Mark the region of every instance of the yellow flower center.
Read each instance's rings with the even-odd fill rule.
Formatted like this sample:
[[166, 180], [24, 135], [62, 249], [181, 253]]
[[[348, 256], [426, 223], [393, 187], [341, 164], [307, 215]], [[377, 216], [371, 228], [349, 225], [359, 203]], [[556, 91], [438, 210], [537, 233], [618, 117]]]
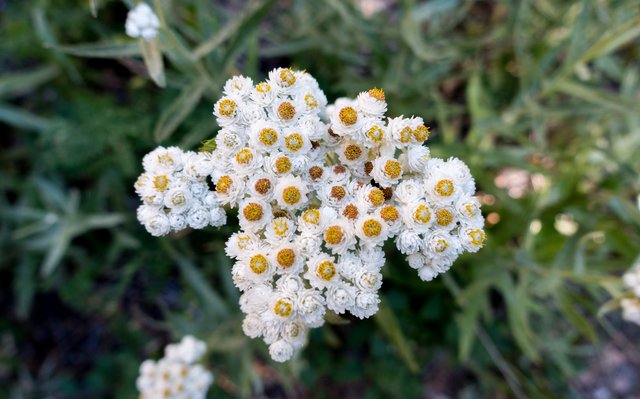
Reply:
[[186, 200], [183, 194], [181, 193], [176, 193], [172, 196], [171, 201], [174, 206], [179, 206], [183, 205], [186, 201]]
[[358, 116], [356, 110], [352, 107], [348, 106], [343, 108], [339, 111], [339, 118], [342, 123], [347, 126], [349, 126], [353, 125], [357, 122]]
[[276, 235], [280, 237], [282, 237], [286, 235], [289, 230], [289, 224], [287, 223], [287, 219], [281, 218], [279, 218], [273, 221], [273, 230]]
[[415, 129], [413, 130], [413, 134], [416, 141], [420, 143], [425, 141], [429, 138], [430, 134], [430, 128], [424, 125], [420, 125]]
[[385, 163], [384, 167], [385, 175], [390, 178], [393, 179], [397, 179], [402, 173], [402, 168], [399, 161], [394, 160], [387, 160]]
[[155, 188], [159, 191], [164, 191], [169, 183], [169, 179], [164, 175], [158, 175], [160, 176], [155, 176], [153, 182]]
[[357, 206], [353, 204], [348, 204], [343, 210], [342, 214], [348, 219], [353, 220], [357, 219], [359, 212]]
[[166, 167], [171, 167], [174, 165], [174, 161], [172, 157], [167, 153], [163, 153], [165, 154], [158, 155], [158, 163]]
[[336, 245], [342, 242], [344, 238], [344, 233], [341, 227], [339, 226], [330, 226], [325, 232], [325, 242], [331, 245]]
[[276, 259], [279, 265], [284, 269], [291, 267], [294, 263], [296, 258], [296, 253], [292, 250], [294, 249], [287, 248], [279, 250], [276, 256]]
[[265, 178], [261, 178], [256, 181], [254, 185], [255, 190], [260, 194], [264, 195], [268, 193], [270, 191], [271, 187], [271, 182], [269, 179]]
[[320, 213], [318, 209], [309, 209], [305, 211], [304, 211], [302, 215], [302, 219], [307, 223], [312, 224], [318, 224], [320, 220]]
[[233, 100], [226, 98], [221, 100], [220, 100], [219, 104], [218, 109], [219, 114], [226, 117], [232, 117], [235, 112], [237, 104]]
[[477, 211], [478, 210], [476, 205], [473, 203], [469, 203], [464, 206], [464, 207], [467, 213], [470, 217], [474, 217], [476, 215]]
[[265, 256], [261, 254], [258, 254], [253, 256], [250, 260], [249, 265], [252, 271], [257, 274], [261, 274], [263, 273], [267, 270], [268, 264], [267, 260]]
[[256, 203], [250, 203], [245, 206], [243, 210], [243, 214], [246, 220], [254, 222], [262, 219], [264, 212], [263, 208], [260, 204]]
[[378, 88], [373, 87], [375, 88], [369, 90], [368, 93], [369, 95], [379, 101], [384, 101], [385, 99], [385, 94], [383, 90]]
[[289, 87], [293, 85], [296, 81], [296, 79], [295, 75], [291, 69], [285, 69], [281, 71], [280, 72], [280, 78], [282, 82], [284, 87]]
[[278, 134], [274, 129], [270, 128], [264, 128], [260, 131], [259, 136], [259, 141], [263, 144], [267, 146], [271, 146], [275, 144], [277, 142], [278, 138]]
[[387, 222], [395, 222], [399, 217], [399, 213], [396, 207], [395, 207], [391, 205], [386, 205], [388, 206], [385, 206], [381, 209], [380, 214], [381, 218]]
[[438, 195], [446, 197], [451, 196], [454, 192], [454, 184], [452, 180], [448, 179], [443, 179], [437, 182], [435, 190], [436, 191]]
[[373, 188], [368, 195], [368, 197], [369, 201], [375, 206], [379, 206], [383, 204], [385, 199], [384, 192], [377, 188]]
[[440, 209], [436, 211], [436, 220], [439, 225], [444, 227], [449, 225], [452, 221], [453, 219], [453, 215], [449, 210], [445, 209]]
[[431, 219], [431, 212], [427, 206], [422, 204], [415, 209], [414, 214], [414, 220], [423, 224], [428, 223]]
[[373, 125], [366, 133], [367, 137], [374, 143], [379, 143], [383, 141], [384, 137], [384, 133], [383, 129], [379, 126], [377, 125]]
[[290, 120], [295, 116], [296, 112], [294, 105], [287, 101], [283, 101], [278, 107], [278, 114], [281, 119], [286, 120]]
[[449, 246], [448, 242], [446, 240], [442, 239], [438, 239], [438, 240], [435, 245], [435, 251], [439, 253], [441, 253], [445, 251]]
[[253, 157], [253, 154], [251, 150], [247, 148], [244, 148], [239, 151], [236, 154], [235, 158], [237, 163], [240, 164], [248, 164], [252, 161]]
[[317, 276], [326, 281], [330, 281], [336, 274], [335, 266], [333, 262], [326, 259], [317, 266], [316, 271]]
[[285, 318], [289, 317], [291, 315], [293, 308], [291, 303], [285, 300], [281, 299], [276, 302], [276, 303], [274, 307], [274, 312], [279, 316]]
[[283, 174], [287, 173], [291, 170], [292, 166], [291, 162], [289, 158], [285, 156], [284, 156], [277, 158], [275, 162], [275, 168], [278, 174]]
[[376, 237], [380, 235], [382, 230], [382, 226], [380, 222], [374, 219], [369, 219], [365, 221], [364, 222], [362, 226], [363, 232], [367, 237]]
[[293, 186], [289, 186], [284, 189], [282, 193], [282, 198], [284, 202], [290, 205], [294, 205], [298, 203], [300, 201], [301, 197], [301, 193], [299, 189], [297, 187]]
[[342, 200], [345, 196], [346, 195], [346, 191], [343, 187], [339, 186], [332, 186], [331, 190], [330, 191], [330, 196], [338, 200]]
[[480, 246], [484, 245], [486, 241], [486, 233], [481, 229], [474, 229], [469, 232], [469, 237], [471, 238], [471, 242], [473, 245]]
[[285, 145], [288, 150], [292, 152], [295, 152], [301, 149], [303, 145], [303, 139], [301, 134], [297, 133], [290, 133], [285, 139]]
[[215, 187], [216, 191], [221, 193], [226, 194], [231, 187], [233, 183], [233, 181], [230, 176], [226, 175], [219, 177]]
[[270, 92], [271, 88], [269, 84], [265, 82], [260, 82], [262, 83], [258, 83], [255, 88], [257, 92], [265, 94], [266, 93]]
[[251, 240], [250, 236], [246, 235], [242, 235], [237, 237], [237, 246], [239, 249], [244, 250], [248, 248], [248, 244], [249, 244]]
[[363, 151], [362, 150], [358, 145], [354, 144], [348, 144], [344, 149], [343, 153], [346, 159], [350, 161], [358, 160], [357, 159], [361, 156]]
[[309, 169], [309, 174], [312, 180], [316, 181], [317, 180], [321, 178], [324, 172], [322, 168], [318, 166], [314, 166]]
[[402, 143], [406, 143], [410, 142], [413, 136], [413, 131], [409, 126], [405, 126], [400, 132], [400, 142]]
[[315, 97], [311, 94], [306, 94], [304, 98], [305, 103], [311, 108], [315, 108], [318, 107], [318, 103]]

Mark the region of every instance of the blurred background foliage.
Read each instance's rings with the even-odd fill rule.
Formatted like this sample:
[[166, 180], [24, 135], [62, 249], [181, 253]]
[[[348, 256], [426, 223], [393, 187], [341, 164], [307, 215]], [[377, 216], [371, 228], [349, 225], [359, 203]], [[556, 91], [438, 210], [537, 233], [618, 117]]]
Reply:
[[[622, 286], [619, 277], [640, 252], [640, 179], [640, 8], [635, 0], [380, 0], [152, 1], [164, 24], [159, 40], [164, 57], [166, 88], [159, 88], [148, 78], [138, 42], [124, 35], [124, 19], [134, 1], [0, 0], [0, 309], [0, 397], [25, 398], [136, 397], [134, 382], [141, 360], [159, 355], [164, 345], [188, 332], [209, 341], [208, 363], [217, 380], [208, 397], [412, 398], [417, 397], [592, 397], [597, 391], [616, 398], [639, 394], [638, 328], [622, 323], [616, 309]], [[303, 355], [285, 366], [271, 363], [262, 343], [244, 338], [229, 262], [221, 248], [234, 225], [159, 239], [149, 236], [134, 218], [138, 200], [132, 188], [143, 155], [159, 144], [196, 149], [217, 130], [210, 110], [228, 76], [240, 73], [260, 81], [272, 67], [289, 65], [311, 72], [331, 100], [376, 86], [384, 88], [392, 115], [421, 115], [434, 128], [429, 147], [437, 157], [457, 156], [468, 163], [477, 181], [490, 239], [484, 251], [460, 258], [451, 272], [430, 283], [422, 283], [391, 245], [387, 249], [383, 308], [373, 320], [329, 324], [313, 332]]]

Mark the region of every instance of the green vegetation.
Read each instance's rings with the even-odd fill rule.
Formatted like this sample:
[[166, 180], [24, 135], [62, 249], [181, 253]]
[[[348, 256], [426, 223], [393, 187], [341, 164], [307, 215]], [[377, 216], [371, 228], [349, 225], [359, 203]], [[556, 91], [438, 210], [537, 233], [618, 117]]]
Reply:
[[[0, 397], [136, 397], [135, 380], [140, 361], [157, 355], [166, 343], [189, 332], [209, 342], [208, 362], [217, 379], [208, 397], [245, 397], [264, 390], [267, 397], [418, 397], [429, 388], [457, 397], [539, 397], [580, 396], [574, 377], [597, 356], [603, 342], [612, 341], [638, 352], [637, 327], [621, 323], [617, 306], [622, 287], [619, 277], [640, 253], [640, 45], [640, 9], [634, 0], [473, 0], [387, 1], [389, 7], [368, 18], [350, 0], [266, 1], [154, 0], [164, 22], [160, 37], [167, 87], [159, 88], [147, 77], [138, 42], [123, 34], [128, 1], [0, 1], [0, 309], [0, 382]], [[310, 71], [331, 100], [376, 86], [384, 88], [392, 115], [421, 115], [432, 127], [431, 152], [440, 157], [456, 156], [468, 162], [482, 195], [489, 239], [483, 251], [460, 258], [450, 272], [430, 283], [423, 283], [390, 246], [383, 290], [385, 308], [372, 320], [327, 325], [313, 332], [301, 357], [286, 365], [272, 364], [262, 342], [242, 335], [238, 296], [229, 272], [231, 266], [222, 249], [227, 236], [236, 229], [232, 216], [230, 226], [157, 239], [149, 236], [134, 218], [138, 200], [133, 189], [143, 155], [159, 144], [196, 149], [217, 131], [211, 110], [227, 77], [240, 73], [258, 80], [273, 66], [290, 66]]]

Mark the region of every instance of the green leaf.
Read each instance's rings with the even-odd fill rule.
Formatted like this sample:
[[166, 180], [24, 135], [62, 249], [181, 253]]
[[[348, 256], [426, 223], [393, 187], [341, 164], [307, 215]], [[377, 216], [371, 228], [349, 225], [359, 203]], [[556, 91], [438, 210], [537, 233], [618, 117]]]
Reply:
[[173, 257], [186, 281], [193, 289], [200, 298], [204, 307], [209, 310], [210, 314], [218, 316], [222, 318], [226, 317], [229, 313], [223, 300], [216, 292], [212, 290], [206, 279], [190, 260], [174, 251], [171, 251]]
[[29, 92], [58, 75], [59, 70], [56, 66], [50, 65], [27, 72], [23, 72], [0, 77], [0, 98], [5, 97], [12, 97], [22, 95]]
[[74, 45], [51, 45], [52, 48], [67, 54], [81, 57], [96, 58], [118, 58], [134, 56], [138, 56], [142, 54], [142, 50], [137, 42], [103, 42], [99, 43], [90, 43]]
[[559, 91], [585, 101], [605, 107], [615, 111], [626, 113], [636, 113], [640, 112], [640, 105], [636, 102], [628, 101], [622, 98], [618, 95], [614, 95], [595, 88], [591, 88], [585, 85], [567, 80], [563, 80], [555, 85], [555, 88]]
[[150, 40], [139, 39], [140, 48], [142, 49], [143, 57], [149, 75], [154, 82], [160, 87], [165, 87], [166, 83], [165, 79], [164, 68], [162, 53], [160, 50], [158, 38]]
[[265, 17], [271, 7], [275, 4], [275, 0], [266, 0], [259, 2], [253, 2], [240, 16], [236, 18], [219, 31], [213, 36], [202, 43], [195, 49], [194, 54], [195, 58], [199, 59], [207, 55], [213, 51], [230, 38], [241, 38], [247, 35], [248, 30], [256, 28], [261, 20]]
[[0, 121], [12, 126], [22, 129], [29, 130], [44, 131], [49, 129], [54, 125], [54, 121], [49, 120], [36, 115], [24, 110], [10, 106], [10, 105], [0, 103]]
[[387, 300], [381, 296], [381, 300], [380, 307], [374, 318], [381, 330], [391, 342], [408, 368], [412, 373], [416, 373], [419, 371], [419, 367], [414, 357], [413, 353], [405, 336], [393, 311], [389, 305]]
[[640, 34], [640, 17], [635, 17], [623, 25], [613, 28], [603, 35], [600, 35], [601, 39], [599, 40], [585, 52], [579, 60], [579, 63], [584, 63], [612, 52], [636, 39]]
[[587, 318], [580, 313], [576, 306], [577, 302], [576, 298], [572, 298], [570, 294], [560, 291], [557, 296], [561, 311], [564, 313], [567, 318], [576, 328], [581, 334], [595, 344], [597, 341], [597, 335]]
[[156, 142], [160, 142], [168, 138], [189, 115], [194, 110], [202, 96], [205, 86], [204, 82], [197, 80], [183, 89], [180, 95], [175, 100], [161, 115], [156, 124], [154, 131], [154, 137]]

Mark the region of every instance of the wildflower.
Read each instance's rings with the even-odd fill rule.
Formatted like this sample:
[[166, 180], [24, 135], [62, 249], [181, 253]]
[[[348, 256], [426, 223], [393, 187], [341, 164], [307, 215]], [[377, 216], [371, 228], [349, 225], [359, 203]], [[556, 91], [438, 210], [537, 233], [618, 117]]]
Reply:
[[160, 21], [149, 5], [145, 3], [139, 3], [135, 8], [129, 11], [125, 25], [126, 34], [133, 38], [141, 38], [145, 40], [150, 40], [156, 37], [160, 26]]

